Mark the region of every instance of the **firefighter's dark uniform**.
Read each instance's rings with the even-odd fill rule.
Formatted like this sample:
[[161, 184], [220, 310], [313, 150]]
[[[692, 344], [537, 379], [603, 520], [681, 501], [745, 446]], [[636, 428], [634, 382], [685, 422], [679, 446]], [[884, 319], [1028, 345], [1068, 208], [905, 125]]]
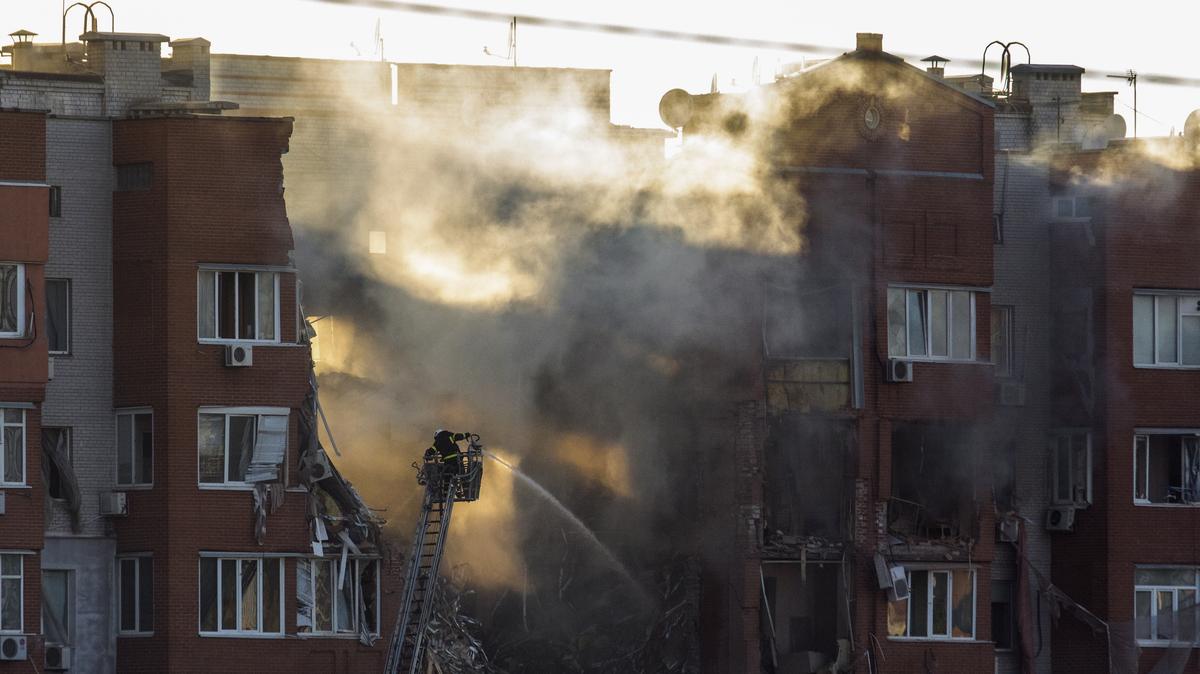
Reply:
[[435, 436], [433, 445], [425, 451], [426, 456], [441, 455], [443, 465], [442, 472], [445, 483], [449, 484], [453, 477], [462, 471], [461, 451], [456, 442], [468, 439], [472, 433], [457, 433], [439, 429]]

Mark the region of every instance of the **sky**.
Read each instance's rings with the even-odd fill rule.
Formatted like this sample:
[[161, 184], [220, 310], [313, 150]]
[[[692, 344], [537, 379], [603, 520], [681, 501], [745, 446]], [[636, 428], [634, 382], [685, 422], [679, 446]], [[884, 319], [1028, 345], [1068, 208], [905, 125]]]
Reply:
[[[1015, 1], [985, 4], [909, 3], [863, 0], [855, 3], [742, 0], [736, 3], [700, 3], [677, 0], [611, 0], [602, 3], [559, 0], [424, 0], [432, 4], [525, 15], [827, 46], [846, 51], [854, 48], [855, 32], [883, 32], [885, 51], [917, 58], [935, 53], [952, 59], [946, 74], [974, 74], [985, 46], [993, 40], [1024, 42], [1037, 63], [1071, 63], [1092, 71], [1153, 73], [1200, 78], [1200, 60], [1190, 55], [1199, 8], [1170, 0], [1143, 0], [1134, 11], [1130, 3]], [[484, 53], [484, 46], [503, 55], [507, 47], [508, 23], [459, 18], [309, 0], [111, 0], [118, 31], [163, 33], [173, 38], [206, 37], [215, 52], [351, 59], [380, 57], [373, 40], [377, 21], [383, 38], [383, 57], [392, 61], [504, 65], [507, 61]], [[521, 66], [611, 68], [613, 123], [662, 127], [656, 109], [663, 92], [675, 87], [707, 93], [715, 76], [723, 92], [749, 86], [757, 59], [761, 81], [767, 81], [785, 64], [828, 57], [830, 53], [788, 52], [518, 25], [516, 58]], [[1189, 111], [1200, 107], [1200, 87], [1154, 85], [1143, 81], [1138, 84], [1138, 132], [1144, 136], [1180, 132]], [[3, 34], [23, 28], [39, 32], [39, 42], [60, 40], [62, 0], [4, 0], [0, 23]], [[1133, 90], [1122, 80], [1085, 76], [1085, 91], [1117, 91], [1116, 110], [1133, 126]], [[68, 24], [68, 40], [78, 37], [83, 10], [74, 8]], [[997, 64], [1000, 51], [993, 47], [988, 64]], [[1016, 51], [1013, 63], [1024, 62], [1024, 52]]]

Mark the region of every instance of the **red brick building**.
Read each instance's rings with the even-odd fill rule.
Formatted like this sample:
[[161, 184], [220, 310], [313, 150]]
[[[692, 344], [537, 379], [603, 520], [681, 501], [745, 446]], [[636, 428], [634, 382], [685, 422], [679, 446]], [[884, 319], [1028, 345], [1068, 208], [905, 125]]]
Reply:
[[38, 458], [41, 453], [41, 413], [48, 373], [48, 361], [45, 319], [44, 270], [48, 255], [48, 192], [45, 163], [46, 115], [42, 113], [0, 109], [0, 217], [0, 648], [26, 651], [30, 657], [41, 657], [41, 642], [36, 636], [41, 615], [40, 552], [43, 546], [43, 487]]
[[[735, 457], [737, 524], [732, 565], [711, 569], [704, 614], [707, 672], [813, 671], [824, 662], [865, 671], [865, 658], [886, 659], [888, 671], [919, 671], [923, 663], [936, 662], [939, 671], [991, 673], [996, 665], [988, 610], [994, 523], [989, 444], [974, 431], [990, 419], [993, 395], [989, 324], [992, 265], [993, 102], [965, 92], [882, 51], [880, 35], [860, 34], [857, 50], [763, 88], [762, 98], [710, 95], [693, 97], [694, 116], [684, 127], [685, 137], [711, 135], [761, 144], [771, 168], [804, 197], [805, 211], [794, 216], [807, 242], [794, 283], [765, 288], [760, 397], [740, 407]], [[900, 598], [890, 602], [876, 569], [886, 577], [899, 573]], [[732, 626], [726, 639], [717, 638], [718, 625]]]

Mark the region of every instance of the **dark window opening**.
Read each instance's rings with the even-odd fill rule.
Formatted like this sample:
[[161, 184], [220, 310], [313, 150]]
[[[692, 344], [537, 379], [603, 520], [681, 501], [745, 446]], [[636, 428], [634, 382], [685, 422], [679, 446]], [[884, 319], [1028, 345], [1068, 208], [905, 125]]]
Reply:
[[45, 284], [46, 293], [48, 350], [50, 355], [65, 355], [70, 353], [70, 337], [71, 317], [70, 304], [71, 296], [69, 279], [46, 279]]
[[116, 166], [117, 180], [117, 191], [128, 191], [147, 190], [151, 188], [153, 180], [153, 165], [147, 162], [120, 165]]
[[977, 506], [974, 496], [975, 482], [974, 470], [976, 446], [981, 440], [953, 427], [930, 424], [898, 425], [892, 434], [892, 495], [888, 510], [889, 530], [900, 535], [932, 539], [976, 538]]
[[61, 198], [62, 190], [61, 186], [50, 186], [49, 191], [49, 217], [61, 217]]

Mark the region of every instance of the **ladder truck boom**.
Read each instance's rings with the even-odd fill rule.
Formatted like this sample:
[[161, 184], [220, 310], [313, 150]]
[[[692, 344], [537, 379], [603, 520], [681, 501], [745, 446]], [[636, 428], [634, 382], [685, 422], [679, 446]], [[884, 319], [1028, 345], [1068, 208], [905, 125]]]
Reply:
[[418, 674], [423, 664], [426, 632], [436, 598], [436, 581], [455, 502], [478, 500], [483, 471], [483, 448], [477, 435], [471, 434], [467, 436], [468, 450], [449, 460], [436, 453], [427, 453], [422, 464], [413, 463], [419, 484], [424, 486], [424, 495], [409, 558], [398, 616], [390, 641], [384, 674]]

